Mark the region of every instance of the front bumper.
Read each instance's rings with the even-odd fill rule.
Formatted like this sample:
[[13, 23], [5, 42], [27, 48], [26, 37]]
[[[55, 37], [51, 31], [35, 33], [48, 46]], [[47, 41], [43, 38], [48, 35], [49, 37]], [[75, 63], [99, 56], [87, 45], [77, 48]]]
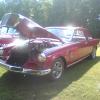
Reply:
[[26, 74], [38, 75], [41, 76], [49, 74], [51, 71], [51, 69], [41, 70], [34, 70], [21, 67], [16, 66], [12, 66], [8, 64], [7, 64], [2, 60], [0, 60], [0, 66], [5, 69], [10, 71], [15, 72]]

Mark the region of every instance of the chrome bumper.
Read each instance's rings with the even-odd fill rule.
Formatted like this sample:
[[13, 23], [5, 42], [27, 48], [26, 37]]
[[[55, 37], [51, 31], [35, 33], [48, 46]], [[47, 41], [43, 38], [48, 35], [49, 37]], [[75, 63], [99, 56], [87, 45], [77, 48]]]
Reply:
[[28, 69], [21, 67], [16, 66], [12, 66], [8, 64], [7, 64], [2, 60], [0, 60], [0, 67], [1, 67], [7, 70], [20, 73], [27, 74], [37, 75], [41, 76], [49, 74], [51, 71], [51, 69], [41, 70], [36, 70]]

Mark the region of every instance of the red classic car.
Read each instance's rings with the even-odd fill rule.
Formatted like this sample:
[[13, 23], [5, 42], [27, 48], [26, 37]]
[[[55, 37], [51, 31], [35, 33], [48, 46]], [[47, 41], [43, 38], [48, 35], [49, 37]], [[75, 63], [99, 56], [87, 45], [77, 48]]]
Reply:
[[[93, 39], [90, 33], [87, 29], [80, 27], [50, 27], [44, 28], [39, 25], [31, 20], [21, 15], [17, 14], [6, 14], [3, 18], [1, 24], [2, 27], [5, 27], [13, 29], [17, 31], [18, 35], [16, 38], [9, 34], [10, 38], [11, 39], [7, 41], [7, 43], [4, 41], [7, 39], [3, 38], [2, 39], [2, 43], [0, 39], [0, 41], [2, 50], [2, 59], [4, 59], [5, 60], [0, 60], [0, 66], [10, 71], [15, 72], [26, 74], [40, 75], [49, 75], [50, 78], [54, 80], [59, 79], [61, 76], [64, 69], [65, 68], [70, 66], [80, 61], [89, 56], [89, 57], [93, 59], [96, 58], [96, 51], [99, 40], [95, 39]], [[6, 44], [6, 45], [2, 45], [2, 44]]]

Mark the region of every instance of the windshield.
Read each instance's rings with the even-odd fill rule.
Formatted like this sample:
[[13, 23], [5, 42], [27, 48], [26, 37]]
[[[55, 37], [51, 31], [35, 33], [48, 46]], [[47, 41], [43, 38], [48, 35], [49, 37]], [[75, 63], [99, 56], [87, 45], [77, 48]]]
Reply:
[[74, 30], [72, 29], [67, 29], [53, 28], [47, 28], [47, 30], [59, 38], [64, 42], [70, 41], [72, 38], [72, 34], [73, 36]]
[[2, 35], [18, 35], [19, 33], [15, 30], [17, 29], [5, 27], [2, 27], [0, 33]]

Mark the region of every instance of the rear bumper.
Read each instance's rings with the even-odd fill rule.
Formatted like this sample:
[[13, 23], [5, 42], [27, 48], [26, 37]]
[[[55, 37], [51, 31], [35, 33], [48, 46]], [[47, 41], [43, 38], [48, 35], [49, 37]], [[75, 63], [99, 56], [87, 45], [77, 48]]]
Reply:
[[38, 75], [41, 76], [49, 74], [51, 71], [51, 69], [41, 70], [34, 70], [21, 67], [13, 66], [10, 65], [5, 63], [3, 60], [0, 60], [0, 67], [4, 68], [5, 69], [10, 71], [15, 72], [26, 74]]

